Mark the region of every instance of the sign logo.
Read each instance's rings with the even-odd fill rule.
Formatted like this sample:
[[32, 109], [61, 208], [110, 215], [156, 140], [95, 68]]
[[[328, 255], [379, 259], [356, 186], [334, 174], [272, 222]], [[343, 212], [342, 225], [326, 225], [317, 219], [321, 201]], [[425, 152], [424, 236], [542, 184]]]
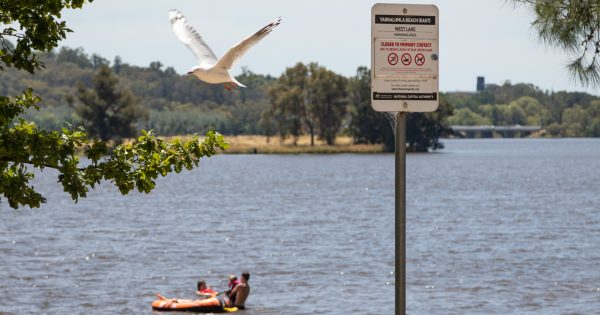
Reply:
[[398, 62], [398, 55], [395, 53], [390, 53], [388, 56], [388, 63], [393, 66], [397, 64]]

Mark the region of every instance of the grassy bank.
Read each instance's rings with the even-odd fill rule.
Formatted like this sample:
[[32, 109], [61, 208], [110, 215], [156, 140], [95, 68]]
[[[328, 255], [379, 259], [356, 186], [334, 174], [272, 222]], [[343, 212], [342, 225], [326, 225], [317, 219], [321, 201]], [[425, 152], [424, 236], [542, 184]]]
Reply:
[[310, 146], [310, 136], [301, 136], [295, 146], [292, 139], [286, 139], [283, 143], [279, 137], [271, 137], [268, 142], [266, 136], [252, 135], [242, 135], [238, 136], [227, 136], [225, 137], [230, 146], [224, 153], [229, 154], [290, 154], [313, 153], [320, 154], [343, 153], [379, 153], [383, 152], [383, 145], [375, 145], [353, 144], [351, 137], [338, 137], [334, 145], [328, 145], [323, 141], [315, 139], [315, 145]]
[[222, 153], [229, 154], [302, 154], [307, 153], [322, 154], [345, 153], [383, 153], [383, 145], [379, 144], [375, 145], [357, 144], [353, 144], [351, 137], [338, 137], [334, 145], [328, 145], [323, 141], [315, 139], [315, 145], [310, 146], [310, 136], [301, 136], [295, 146], [293, 140], [289, 138], [282, 142], [279, 137], [270, 137], [268, 142], [266, 136], [254, 135], [241, 135], [237, 136], [225, 136], [226, 141], [230, 144], [230, 148]]

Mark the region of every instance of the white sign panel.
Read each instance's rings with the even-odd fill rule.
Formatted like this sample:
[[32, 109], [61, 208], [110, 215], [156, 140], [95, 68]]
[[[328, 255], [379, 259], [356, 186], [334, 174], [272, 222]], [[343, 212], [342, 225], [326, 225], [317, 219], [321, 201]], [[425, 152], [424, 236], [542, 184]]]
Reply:
[[393, 112], [431, 112], [437, 109], [439, 101], [439, 12], [435, 5], [394, 4], [375, 4], [372, 8], [372, 15], [371, 34], [372, 40], [371, 81], [371, 94], [372, 106], [376, 111]]

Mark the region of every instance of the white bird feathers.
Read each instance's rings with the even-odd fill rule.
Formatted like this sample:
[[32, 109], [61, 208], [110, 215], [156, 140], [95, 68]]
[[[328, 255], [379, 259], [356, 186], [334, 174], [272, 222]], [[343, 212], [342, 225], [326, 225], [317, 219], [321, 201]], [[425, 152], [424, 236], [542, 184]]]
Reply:
[[193, 75], [205, 82], [214, 84], [223, 83], [226, 89], [230, 90], [236, 86], [246, 87], [228, 73], [234, 63], [242, 57], [248, 50], [271, 32], [274, 28], [280, 24], [281, 18], [276, 19], [255, 33], [247, 37], [229, 49], [221, 59], [217, 59], [214, 53], [204, 41], [200, 35], [188, 22], [184, 15], [179, 10], [170, 10], [169, 17], [174, 32], [178, 39], [188, 47], [193, 53], [197, 59], [198, 65], [192, 68], [188, 73]]

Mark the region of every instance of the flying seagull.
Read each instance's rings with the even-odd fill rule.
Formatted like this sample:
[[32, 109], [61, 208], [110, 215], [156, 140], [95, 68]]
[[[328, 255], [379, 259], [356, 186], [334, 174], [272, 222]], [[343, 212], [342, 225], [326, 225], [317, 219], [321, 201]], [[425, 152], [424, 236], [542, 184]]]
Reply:
[[185, 44], [193, 53], [198, 61], [198, 65], [193, 67], [187, 74], [192, 74], [202, 81], [213, 84], [217, 84], [222, 83], [228, 91], [237, 86], [246, 87], [236, 80], [229, 72], [233, 64], [243, 56], [248, 50], [271, 32], [274, 28], [280, 24], [281, 18], [276, 19], [255, 33], [247, 37], [229, 49], [221, 59], [217, 59], [214, 53], [204, 41], [200, 35], [188, 22], [184, 15], [179, 10], [170, 10], [169, 17], [174, 32], [179, 40]]

